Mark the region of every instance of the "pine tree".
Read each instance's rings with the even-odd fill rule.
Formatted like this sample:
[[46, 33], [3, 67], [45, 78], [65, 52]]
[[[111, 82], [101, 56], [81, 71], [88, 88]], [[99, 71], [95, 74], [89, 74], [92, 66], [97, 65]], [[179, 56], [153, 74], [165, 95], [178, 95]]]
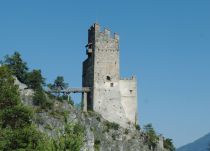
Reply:
[[4, 65], [7, 65], [12, 72], [12, 74], [16, 76], [20, 82], [21, 81], [22, 83], [26, 83], [26, 76], [28, 69], [26, 62], [23, 61], [20, 54], [21, 53], [15, 52], [14, 53], [12, 56], [7, 55], [6, 57], [5, 55], [5, 60], [3, 62]]

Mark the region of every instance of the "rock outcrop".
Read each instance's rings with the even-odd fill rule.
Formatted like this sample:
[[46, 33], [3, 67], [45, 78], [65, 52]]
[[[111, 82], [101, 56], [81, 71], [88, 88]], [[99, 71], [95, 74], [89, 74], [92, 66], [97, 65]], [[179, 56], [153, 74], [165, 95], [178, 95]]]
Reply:
[[[52, 137], [58, 136], [58, 129], [64, 128], [65, 123], [73, 123], [80, 122], [85, 128], [84, 146], [80, 151], [151, 151], [145, 143], [145, 134], [141, 130], [137, 130], [134, 125], [130, 124], [129, 128], [124, 128], [115, 123], [111, 123], [106, 120], [100, 115], [96, 113], [91, 111], [87, 112], [84, 112], [76, 108], [71, 105], [66, 101], [62, 101], [52, 100], [54, 102], [53, 109], [44, 110], [39, 108], [40, 107], [33, 106], [33, 90], [29, 89], [24, 85], [16, 81], [16, 84], [20, 85], [20, 89], [22, 101], [25, 105], [32, 106], [35, 110], [35, 116], [33, 121], [40, 131], [41, 131]], [[154, 150], [159, 151], [168, 151], [160, 147], [158, 147]]]

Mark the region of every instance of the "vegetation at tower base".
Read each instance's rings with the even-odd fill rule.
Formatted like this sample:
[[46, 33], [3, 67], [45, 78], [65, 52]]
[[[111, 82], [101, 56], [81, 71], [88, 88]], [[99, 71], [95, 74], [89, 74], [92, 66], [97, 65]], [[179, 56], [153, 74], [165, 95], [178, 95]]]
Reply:
[[[155, 142], [153, 138], [154, 130], [151, 126], [147, 126], [147, 131], [143, 132], [140, 128], [141, 127], [130, 124], [128, 128], [123, 128], [114, 122], [109, 122], [100, 115], [93, 111], [83, 112], [75, 107], [64, 98], [60, 101], [57, 96], [53, 94], [46, 93], [43, 88], [45, 81], [40, 70], [26, 71], [25, 83], [29, 87], [25, 88], [21, 88], [21, 84], [15, 85], [15, 78], [13, 77], [14, 73], [11, 69], [8, 64], [3, 64], [0, 68], [0, 150], [6, 151], [8, 150], [27, 151], [29, 150], [44, 151], [109, 151], [113, 150], [116, 151], [120, 150], [127, 151], [151, 151], [154, 149], [157, 151], [166, 151], [170, 150], [168, 146], [168, 141], [164, 142], [165, 149], [158, 146], [159, 145], [153, 144], [156, 147], [150, 150], [149, 145]], [[58, 76], [52, 85], [55, 87], [62, 87], [66, 84], [62, 76]]]
[[[145, 140], [146, 144], [150, 147], [148, 148], [155, 149], [159, 140], [159, 138], [154, 129], [151, 123], [146, 125], [145, 124], [144, 128], [143, 128], [146, 135], [146, 142]], [[175, 148], [173, 144], [172, 139], [167, 138], [163, 140], [163, 144], [164, 148], [169, 150], [170, 151], [175, 151]]]
[[147, 138], [146, 141], [146, 142], [150, 149], [151, 147], [151, 149], [155, 148], [158, 142], [159, 138], [156, 133], [152, 126], [152, 124], [148, 124], [144, 126], [144, 130]]
[[175, 148], [173, 144], [172, 139], [166, 138], [168, 139], [165, 139], [163, 143], [164, 143], [164, 148], [165, 148], [171, 151], [175, 151]]

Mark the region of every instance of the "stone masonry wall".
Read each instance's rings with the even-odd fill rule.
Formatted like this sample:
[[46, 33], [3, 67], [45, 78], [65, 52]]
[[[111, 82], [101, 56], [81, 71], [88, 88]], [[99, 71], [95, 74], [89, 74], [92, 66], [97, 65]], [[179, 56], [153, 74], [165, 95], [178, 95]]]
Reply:
[[[83, 86], [87, 86], [93, 88], [89, 95], [87, 105], [92, 107], [92, 109], [102, 115], [106, 119], [112, 122], [115, 122], [119, 124], [124, 127], [127, 127], [128, 123], [132, 122], [132, 124], [136, 122], [137, 95], [136, 90], [136, 82], [134, 79], [129, 81], [124, 81], [120, 80], [119, 65], [119, 36], [115, 33], [113, 37], [109, 30], [105, 29], [104, 31], [100, 31], [100, 28], [98, 24], [94, 24], [88, 31], [88, 38], [87, 51], [88, 59], [83, 62]], [[126, 95], [128, 90], [130, 94], [130, 90], [132, 90], [132, 94]]]
[[125, 111], [126, 115], [126, 119], [127, 117], [132, 123], [136, 123], [137, 119], [137, 82], [135, 77], [132, 77], [129, 79], [120, 80], [120, 88], [121, 98], [121, 102]]

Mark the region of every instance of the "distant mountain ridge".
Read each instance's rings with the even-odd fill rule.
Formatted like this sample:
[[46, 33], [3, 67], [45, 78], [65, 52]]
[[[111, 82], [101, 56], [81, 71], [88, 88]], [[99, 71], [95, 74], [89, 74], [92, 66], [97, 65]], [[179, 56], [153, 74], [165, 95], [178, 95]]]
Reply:
[[183, 146], [177, 149], [176, 151], [210, 151], [210, 150], [208, 150], [210, 143], [210, 133], [208, 133], [208, 134], [200, 138], [193, 142]]

